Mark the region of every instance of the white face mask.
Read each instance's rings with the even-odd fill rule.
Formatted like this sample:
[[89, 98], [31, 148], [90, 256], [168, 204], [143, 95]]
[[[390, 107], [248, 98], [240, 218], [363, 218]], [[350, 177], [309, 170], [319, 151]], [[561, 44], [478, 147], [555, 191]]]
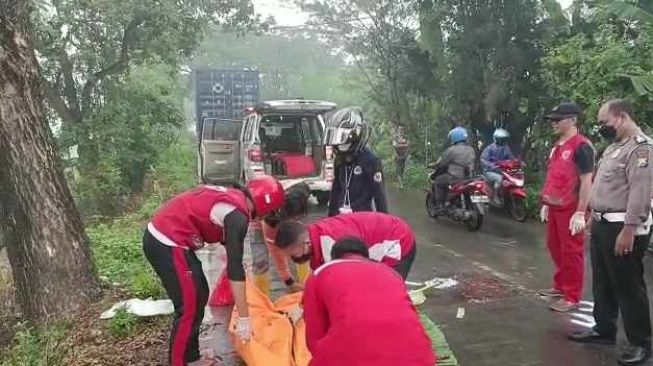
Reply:
[[345, 144], [338, 145], [338, 150], [342, 152], [347, 152], [351, 146], [351, 144], [349, 143]]

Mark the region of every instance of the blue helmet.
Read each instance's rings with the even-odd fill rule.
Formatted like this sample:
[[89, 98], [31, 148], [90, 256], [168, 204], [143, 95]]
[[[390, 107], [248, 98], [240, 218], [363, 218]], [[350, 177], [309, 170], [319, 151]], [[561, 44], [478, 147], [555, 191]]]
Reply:
[[448, 137], [451, 141], [452, 144], [460, 143], [461, 142], [466, 142], [468, 138], [468, 134], [466, 129], [463, 127], [455, 127], [449, 132]]

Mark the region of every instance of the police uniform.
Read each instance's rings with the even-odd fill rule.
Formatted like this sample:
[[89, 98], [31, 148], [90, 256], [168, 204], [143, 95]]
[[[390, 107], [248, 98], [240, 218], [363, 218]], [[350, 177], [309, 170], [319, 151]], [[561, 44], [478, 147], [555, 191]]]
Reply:
[[384, 190], [382, 166], [381, 160], [367, 148], [363, 148], [356, 153], [351, 161], [346, 161], [343, 155], [337, 157], [332, 188], [329, 203], [328, 216], [334, 216], [339, 214], [341, 207], [348, 205], [353, 212], [364, 211], [372, 211], [375, 206], [376, 211], [388, 213], [387, 202]]
[[[595, 331], [604, 337], [615, 338], [617, 331], [617, 316], [621, 313], [628, 341], [631, 345], [651, 349], [651, 331], [648, 296], [643, 276], [643, 265], [642, 260], [646, 250], [651, 222], [651, 196], [653, 181], [653, 141], [639, 130], [636, 135], [625, 141], [611, 144], [605, 151], [599, 164], [592, 191], [590, 206], [592, 210], [591, 242], [590, 246], [593, 277], [594, 315], [596, 322]], [[636, 225], [633, 249], [631, 253], [626, 253], [622, 256], [615, 256], [616, 239], [625, 224]]]

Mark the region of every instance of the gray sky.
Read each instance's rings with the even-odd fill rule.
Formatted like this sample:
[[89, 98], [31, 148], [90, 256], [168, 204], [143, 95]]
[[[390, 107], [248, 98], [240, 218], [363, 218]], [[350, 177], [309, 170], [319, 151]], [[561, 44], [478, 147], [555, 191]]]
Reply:
[[[282, 26], [291, 26], [304, 24], [308, 19], [307, 15], [300, 10], [294, 5], [292, 0], [252, 0], [256, 11], [266, 17], [270, 15], [274, 16], [278, 24]], [[565, 9], [570, 6], [573, 0], [557, 0], [561, 4], [564, 10]]]

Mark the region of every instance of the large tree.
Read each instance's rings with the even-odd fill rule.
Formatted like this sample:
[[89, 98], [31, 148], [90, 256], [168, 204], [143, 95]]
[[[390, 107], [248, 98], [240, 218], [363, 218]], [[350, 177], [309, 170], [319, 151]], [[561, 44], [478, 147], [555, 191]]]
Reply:
[[70, 315], [98, 296], [99, 290], [87, 237], [62, 172], [43, 110], [41, 89], [36, 59], [32, 49], [28, 2], [23, 0], [0, 0], [0, 29], [0, 228], [6, 241], [18, 298], [23, 314], [35, 323], [46, 322], [49, 318]]

